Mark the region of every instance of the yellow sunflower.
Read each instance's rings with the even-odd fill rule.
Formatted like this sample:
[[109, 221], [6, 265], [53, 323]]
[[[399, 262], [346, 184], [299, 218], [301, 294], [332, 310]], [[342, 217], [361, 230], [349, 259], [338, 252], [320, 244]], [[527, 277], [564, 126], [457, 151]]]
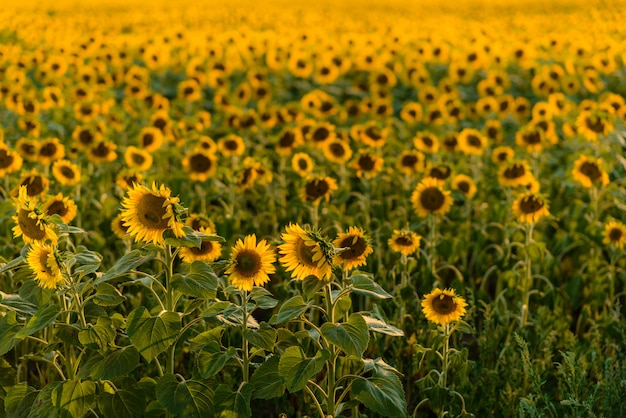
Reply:
[[128, 227], [124, 225], [124, 221], [121, 213], [118, 213], [111, 223], [111, 229], [115, 236], [119, 238], [125, 240], [129, 240], [133, 238], [128, 233]]
[[451, 322], [459, 320], [466, 312], [467, 302], [461, 297], [456, 295], [454, 289], [441, 289], [435, 288], [431, 293], [427, 294], [421, 302], [421, 306], [426, 318], [430, 321], [440, 325], [445, 325]]
[[403, 150], [398, 157], [396, 166], [399, 170], [405, 174], [410, 175], [414, 175], [421, 172], [425, 171], [425, 159], [424, 154], [418, 151], [410, 150]]
[[533, 174], [531, 173], [529, 164], [525, 161], [519, 161], [515, 162], [512, 162], [501, 165], [498, 176], [498, 182], [503, 187], [513, 187], [528, 185], [534, 178]]
[[117, 149], [117, 145], [110, 141], [104, 140], [97, 143], [90, 147], [87, 154], [87, 158], [91, 161], [95, 163], [103, 163], [110, 162], [114, 161], [117, 157], [117, 153], [114, 151]]
[[54, 246], [41, 243], [32, 243], [27, 253], [26, 260], [28, 266], [33, 272], [35, 276], [35, 280], [40, 287], [47, 289], [55, 289], [64, 280]]
[[476, 184], [472, 178], [464, 174], [459, 174], [454, 176], [452, 180], [452, 188], [453, 188], [461, 192], [466, 198], [471, 199], [473, 198], [477, 191]]
[[204, 181], [213, 176], [217, 169], [217, 162], [213, 153], [208, 151], [197, 149], [183, 158], [182, 163], [184, 169], [190, 179], [196, 181]]
[[18, 184], [11, 192], [11, 197], [17, 197], [21, 191], [21, 187], [25, 187], [28, 196], [33, 197], [44, 195], [48, 191], [49, 187], [49, 179], [42, 175], [38, 173], [36, 169], [34, 169], [24, 174], [23, 174]]
[[33, 243], [37, 242], [42, 243], [49, 241], [56, 243], [58, 238], [56, 233], [48, 223], [45, 217], [37, 206], [37, 199], [28, 196], [27, 191], [25, 186], [20, 186], [18, 198], [14, 200], [16, 209], [16, 213], [12, 218], [16, 224], [12, 229], [14, 238], [22, 237], [25, 243]]
[[450, 191], [443, 190], [438, 179], [431, 177], [426, 177], [418, 184], [411, 197], [411, 201], [418, 216], [424, 217], [430, 214], [439, 215], [443, 215], [449, 211], [453, 203], [453, 199], [450, 195]]
[[163, 233], [171, 230], [177, 238], [185, 235], [183, 229], [184, 225], [179, 218], [179, 214], [182, 210], [179, 205], [179, 197], [171, 197], [171, 190], [163, 185], [159, 187], [154, 182], [151, 188], [135, 183], [128, 191], [128, 196], [123, 199], [122, 204], [123, 208], [121, 212], [124, 224], [128, 229], [128, 233], [138, 241], [151, 242], [158, 245], [164, 241]]
[[275, 145], [276, 152], [280, 155], [285, 156], [290, 154], [294, 149], [303, 144], [304, 141], [302, 133], [300, 129], [288, 128], [284, 128], [278, 135], [277, 141]]
[[231, 264], [228, 268], [225, 273], [229, 275], [232, 283], [239, 290], [251, 291], [254, 286], [262, 286], [270, 280], [269, 274], [275, 273], [275, 252], [266, 240], [260, 240], [257, 244], [257, 239], [255, 235], [247, 235], [243, 241], [239, 239], [231, 251]]
[[65, 148], [63, 144], [61, 144], [58, 138], [47, 138], [41, 140], [40, 145], [38, 148], [38, 162], [43, 165], [48, 165], [54, 161], [61, 159], [65, 156]]
[[520, 222], [527, 223], [533, 223], [539, 220], [543, 217], [549, 215], [548, 204], [540, 195], [532, 192], [526, 192], [528, 193], [521, 194], [513, 203], [512, 209], [514, 214]]
[[303, 177], [307, 177], [312, 171], [314, 167], [314, 163], [310, 156], [304, 152], [300, 152], [295, 154], [292, 158], [292, 168], [299, 176]]
[[140, 132], [138, 136], [138, 141], [140, 145], [145, 151], [149, 152], [153, 152], [159, 149], [162, 145], [164, 141], [164, 137], [163, 133], [159, 128], [152, 126], [148, 127], [144, 127]]
[[382, 170], [384, 161], [381, 157], [366, 151], [361, 151], [351, 165], [351, 167], [356, 170], [357, 177], [373, 178], [377, 176]]
[[392, 251], [398, 252], [405, 256], [408, 256], [414, 253], [419, 249], [421, 241], [421, 236], [412, 231], [404, 230], [394, 230], [392, 235], [387, 242]]
[[494, 148], [491, 155], [491, 159], [494, 163], [499, 165], [507, 162], [508, 161], [512, 160], [515, 154], [514, 150], [510, 147], [506, 146], [499, 146]]
[[243, 138], [237, 135], [229, 134], [224, 137], [220, 138], [217, 143], [218, 150], [225, 156], [239, 156], [243, 154], [245, 150], [245, 144]]
[[[195, 261], [213, 262], [221, 256], [222, 248], [221, 243], [214, 241], [202, 241], [201, 246], [199, 247], [184, 247], [180, 249], [179, 255], [184, 262], [191, 263]], [[212, 234], [215, 232], [209, 227], [200, 227], [198, 231], [207, 234]]]
[[344, 164], [349, 161], [352, 156], [353, 152], [349, 145], [348, 141], [336, 138], [329, 141], [327, 141], [323, 149], [324, 156], [330, 161], [339, 164]]
[[76, 185], [80, 182], [81, 178], [81, 174], [80, 169], [77, 165], [68, 160], [58, 160], [53, 163], [52, 168], [52, 175], [61, 185], [72, 186]]
[[16, 152], [9, 149], [4, 143], [0, 143], [0, 177], [4, 178], [8, 175], [16, 172], [22, 168], [23, 161], [22, 157]]
[[153, 156], [147, 151], [134, 146], [128, 146], [124, 154], [124, 158], [126, 163], [129, 168], [132, 168], [138, 171], [145, 171], [149, 169], [152, 165], [153, 161]]
[[417, 150], [422, 151], [428, 153], [436, 153], [439, 149], [439, 141], [437, 137], [433, 134], [425, 132], [418, 132], [413, 139], [413, 143]]
[[322, 200], [326, 200], [328, 202], [333, 191], [338, 189], [336, 181], [330, 177], [308, 177], [301, 192], [301, 199], [306, 202], [310, 202], [314, 205], [319, 205]]
[[626, 242], [626, 225], [618, 221], [611, 221], [606, 224], [603, 233], [603, 244], [609, 246], [609, 245], [621, 250], [624, 249]]
[[332, 244], [339, 250], [334, 258], [334, 264], [342, 266], [344, 270], [351, 270], [362, 265], [366, 265], [366, 257], [374, 251], [369, 244], [369, 239], [364, 235], [364, 231], [358, 227], [350, 227], [347, 232], [339, 234]]
[[285, 243], [279, 246], [280, 262], [291, 275], [294, 278], [302, 280], [309, 276], [314, 276], [321, 280], [329, 281], [332, 276], [332, 268], [331, 259], [325, 251], [321, 244], [321, 240], [316, 238], [314, 233], [309, 230], [304, 229], [296, 224], [291, 224], [285, 227], [285, 232], [280, 236]]
[[487, 138], [479, 131], [475, 129], [469, 128], [465, 128], [459, 133], [458, 138], [458, 144], [459, 148], [464, 154], [469, 155], [477, 155], [479, 156], [483, 154], [487, 146], [488, 142]]
[[573, 178], [584, 187], [589, 188], [596, 184], [603, 186], [609, 185], [609, 177], [606, 171], [602, 167], [603, 163], [601, 159], [598, 159], [581, 155], [575, 162], [572, 172]]
[[42, 210], [45, 216], [59, 215], [65, 224], [69, 224], [77, 215], [77, 207], [74, 201], [68, 197], [64, 197], [62, 193], [59, 193], [55, 196], [49, 197], [43, 205]]

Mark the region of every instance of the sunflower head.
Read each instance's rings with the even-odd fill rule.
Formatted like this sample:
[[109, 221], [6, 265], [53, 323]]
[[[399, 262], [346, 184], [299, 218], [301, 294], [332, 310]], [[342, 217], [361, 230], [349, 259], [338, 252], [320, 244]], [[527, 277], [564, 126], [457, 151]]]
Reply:
[[322, 200], [328, 201], [333, 191], [337, 190], [338, 188], [336, 181], [330, 177], [308, 177], [302, 190], [301, 195], [302, 200], [306, 202], [310, 202], [314, 205], [319, 205]]
[[55, 247], [42, 243], [36, 242], [31, 244], [26, 257], [26, 262], [34, 274], [35, 280], [40, 287], [47, 289], [55, 289], [58, 285], [64, 281]]
[[179, 238], [185, 235], [183, 229], [184, 225], [180, 218], [185, 210], [179, 203], [179, 197], [171, 197], [171, 190], [163, 185], [159, 187], [154, 182], [151, 188], [135, 183], [122, 202], [123, 209], [121, 213], [124, 224], [128, 229], [128, 233], [138, 241], [151, 242], [157, 245], [165, 241], [163, 235], [167, 230]]
[[309, 276], [314, 276], [321, 280], [329, 281], [332, 276], [333, 247], [317, 232], [312, 231], [307, 227], [303, 228], [297, 224], [290, 224], [285, 228], [285, 232], [281, 236], [285, 244], [279, 245], [280, 262], [291, 275], [296, 279], [303, 280]]
[[389, 247], [394, 251], [400, 253], [404, 256], [408, 256], [414, 253], [419, 249], [421, 241], [421, 236], [412, 231], [404, 230], [394, 230], [392, 235], [388, 242]]
[[606, 224], [603, 233], [603, 244], [622, 250], [626, 244], [626, 225], [618, 221], [611, 221]]
[[[179, 254], [181, 258], [184, 262], [192, 263], [194, 261], [213, 262], [221, 256], [222, 248], [221, 244], [216, 241], [202, 241], [200, 247], [181, 247]], [[209, 227], [200, 227], [198, 231], [209, 235], [215, 232]]]
[[441, 289], [435, 288], [432, 292], [425, 296], [421, 303], [421, 306], [425, 315], [428, 320], [440, 325], [445, 325], [451, 322], [459, 320], [466, 313], [466, 309], [467, 304], [463, 298], [456, 295], [454, 289]]
[[453, 199], [450, 195], [450, 191], [443, 190], [441, 185], [440, 180], [430, 177], [426, 177], [418, 184], [411, 197], [411, 201], [418, 216], [424, 217], [430, 214], [439, 215], [443, 215], [449, 211], [453, 203]]
[[275, 273], [275, 267], [273, 264], [275, 260], [275, 254], [269, 243], [265, 240], [260, 240], [257, 244], [257, 239], [255, 235], [248, 235], [243, 240], [239, 239], [231, 251], [230, 264], [225, 273], [229, 275], [232, 283], [239, 290], [251, 291], [254, 286], [261, 286], [270, 281], [269, 274]]
[[602, 166], [602, 160], [583, 155], [575, 161], [572, 173], [575, 180], [581, 184], [584, 188], [590, 188], [596, 185], [605, 186], [609, 184], [609, 176]]
[[49, 242], [56, 243], [58, 239], [57, 234], [38, 205], [37, 198], [29, 197], [26, 186], [20, 186], [18, 198], [13, 200], [16, 208], [16, 213], [12, 218], [16, 224], [13, 228], [13, 235], [16, 238], [21, 236], [26, 243], [42, 243]]
[[548, 202], [538, 194], [531, 192], [521, 194], [513, 203], [513, 207], [512, 208], [513, 212], [520, 222], [531, 224], [537, 221], [543, 217], [549, 215], [548, 206]]
[[366, 264], [366, 257], [373, 252], [373, 250], [369, 243], [369, 239], [365, 235], [363, 229], [356, 227], [350, 227], [348, 231], [344, 233], [340, 233], [333, 243], [333, 244], [337, 249], [334, 259], [334, 263], [341, 266], [346, 270], [351, 270], [362, 265]]
[[48, 216], [58, 215], [65, 224], [67, 224], [75, 218], [77, 214], [77, 206], [71, 198], [62, 195], [64, 194], [60, 193], [55, 196], [48, 198], [44, 204], [42, 209], [45, 215]]

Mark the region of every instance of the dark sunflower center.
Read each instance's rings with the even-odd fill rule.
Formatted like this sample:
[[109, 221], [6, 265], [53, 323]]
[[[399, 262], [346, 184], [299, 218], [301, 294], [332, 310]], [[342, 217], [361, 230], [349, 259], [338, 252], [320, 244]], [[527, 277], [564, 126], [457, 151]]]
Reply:
[[297, 162], [298, 167], [302, 170], [306, 170], [308, 167], [308, 162], [304, 159], [300, 158]]
[[167, 121], [165, 119], [161, 118], [157, 118], [153, 123], [153, 126], [157, 128], [162, 131], [167, 125]]
[[599, 179], [602, 175], [600, 170], [597, 164], [593, 162], [586, 161], [581, 165], [580, 169], [581, 173], [593, 181]]
[[446, 138], [443, 142], [444, 146], [449, 149], [453, 149], [458, 145], [458, 141], [456, 137], [454, 136], [453, 136]]
[[191, 87], [186, 87], [183, 92], [185, 96], [191, 95], [194, 91], [195, 90]]
[[238, 149], [238, 145], [237, 141], [233, 140], [226, 140], [224, 144], [225, 148], [230, 151], [235, 151]]
[[433, 177], [440, 180], [444, 180], [448, 178], [449, 177], [451, 173], [451, 169], [449, 167], [445, 166], [441, 166], [437, 167], [433, 167], [430, 171], [428, 176]]
[[151, 145], [154, 141], [154, 135], [150, 133], [146, 133], [148, 134], [144, 134], [142, 138], [142, 143], [144, 147]]
[[585, 121], [587, 125], [590, 130], [596, 133], [602, 133], [604, 130], [604, 126], [605, 126], [601, 119], [597, 117], [590, 117], [585, 119]]
[[194, 255], [205, 255], [211, 253], [213, 249], [213, 244], [209, 241], [203, 241], [201, 244], [200, 248], [194, 247], [189, 248]]
[[41, 270], [41, 272], [47, 274], [52, 275], [52, 269], [49, 267], [48, 262], [48, 257], [49, 253], [46, 251], [40, 251], [39, 256], [39, 263]]
[[279, 146], [283, 148], [288, 148], [292, 146], [292, 145], [295, 141], [295, 136], [293, 132], [287, 131], [280, 137], [279, 142]]
[[71, 168], [66, 166], [62, 166], [60, 170], [61, 173], [65, 178], [70, 179], [74, 179], [75, 177], [75, 172]]
[[403, 156], [401, 162], [402, 166], [407, 167], [411, 167], [415, 166], [418, 162], [418, 160], [417, 156], [410, 154], [412, 155], [407, 155]]
[[242, 173], [242, 178], [241, 183], [242, 185], [246, 185], [250, 183], [253, 177], [252, 176], [254, 172], [254, 169], [252, 168], [246, 168]]
[[323, 112], [329, 112], [334, 107], [332, 103], [328, 101], [323, 101], [320, 107], [320, 110]]
[[540, 211], [544, 206], [544, 202], [540, 198], [531, 195], [526, 197], [522, 199], [519, 206], [521, 211], [526, 214], [530, 214]]
[[376, 79], [377, 83], [383, 85], [387, 84], [389, 80], [387, 76], [384, 74], [379, 74]]
[[168, 213], [162, 205], [166, 202], [165, 198], [149, 194], [140, 198], [136, 208], [137, 216], [140, 223], [144, 226], [149, 229], [164, 230], [168, 229], [168, 220], [163, 218]]
[[362, 170], [366, 171], [370, 171], [374, 169], [375, 165], [375, 161], [371, 156], [366, 154], [367, 155], [363, 155], [359, 158], [358, 163]]
[[307, 183], [305, 188], [306, 194], [311, 200], [314, 200], [324, 196], [328, 192], [330, 188], [328, 184], [325, 179], [315, 179], [308, 182]]
[[421, 140], [423, 144], [430, 148], [431, 147], [433, 146], [434, 142], [431, 137], [426, 136], [425, 137], [421, 137]]
[[545, 121], [541, 121], [536, 124], [536, 125], [538, 128], [545, 132], [548, 130], [549, 126], [549, 124]]
[[135, 164], [140, 165], [144, 163], [145, 161], [145, 157], [142, 155], [137, 153], [133, 153], [132, 156], [132, 160]]
[[366, 129], [365, 130], [365, 134], [371, 139], [377, 141], [383, 138], [379, 129], [371, 126]]
[[314, 247], [307, 246], [304, 240], [301, 237], [297, 242], [295, 246], [296, 254], [299, 262], [310, 267], [315, 267], [317, 266], [313, 259], [313, 251]]
[[50, 157], [55, 155], [57, 151], [57, 147], [56, 144], [52, 143], [45, 143], [40, 149], [40, 155], [46, 157]]
[[65, 204], [64, 202], [56, 200], [48, 206], [46, 211], [46, 215], [51, 216], [57, 214], [62, 217], [67, 214], [68, 210], [68, 208]]
[[202, 173], [209, 171], [211, 169], [212, 165], [211, 159], [206, 156], [202, 154], [195, 154], [190, 157], [190, 167], [193, 172]]
[[31, 144], [25, 143], [21, 145], [21, 149], [23, 154], [29, 156], [34, 156], [36, 153], [36, 148]]
[[467, 140], [469, 145], [476, 148], [481, 148], [482, 144], [481, 139], [474, 135], [468, 135]]
[[93, 140], [93, 136], [91, 132], [88, 130], [81, 130], [78, 136], [79, 140], [82, 144], [87, 145], [91, 144]]
[[508, 158], [508, 153], [504, 152], [499, 152], [501, 153], [497, 154], [497, 160], [501, 162], [505, 162]]
[[313, 134], [313, 140], [317, 142], [321, 142], [327, 139], [330, 133], [329, 130], [324, 127], [319, 127], [321, 128], [316, 129]]
[[426, 210], [431, 211], [435, 211], [441, 208], [445, 201], [445, 196], [442, 191], [435, 187], [430, 187], [423, 190], [420, 196], [420, 203]]
[[346, 153], [346, 151], [343, 145], [339, 143], [335, 142], [330, 145], [329, 149], [332, 154], [337, 157], [343, 157]]
[[457, 186], [460, 191], [465, 194], [469, 193], [470, 187], [469, 183], [465, 181], [460, 181]]
[[525, 167], [521, 164], [514, 164], [506, 168], [503, 174], [505, 178], [510, 179], [516, 179], [521, 177], [525, 175]]
[[343, 249], [344, 248], [349, 248], [340, 254], [341, 259], [347, 260], [354, 259], [360, 257], [364, 253], [367, 248], [367, 244], [364, 238], [360, 237], [357, 237], [356, 242], [353, 242], [355, 237], [351, 235], [345, 238], [340, 242], [339, 247]]
[[37, 176], [31, 176], [25, 179], [19, 186], [27, 186], [27, 196], [36, 196], [40, 194], [44, 191], [44, 187], [43, 180], [41, 176], [35, 175]]
[[530, 144], [537, 144], [541, 143], [541, 135], [537, 132], [530, 132], [523, 135], [523, 139], [525, 143]]
[[237, 272], [241, 275], [245, 277], [252, 277], [260, 271], [261, 267], [261, 259], [260, 255], [256, 252], [251, 250], [242, 250], [237, 256], [236, 260]]
[[10, 167], [14, 160], [13, 156], [6, 150], [4, 149], [0, 149], [0, 168], [5, 168]]
[[442, 315], [446, 315], [455, 312], [457, 305], [454, 300], [451, 296], [443, 294], [435, 298], [432, 302], [432, 308], [437, 314]]
[[623, 234], [622, 230], [618, 228], [612, 228], [609, 232], [608, 236], [611, 241], [616, 242], [620, 241], [621, 237], [622, 239]]
[[395, 239], [395, 244], [401, 246], [410, 246], [414, 243], [413, 242], [409, 237], [404, 236], [400, 236]]
[[97, 157], [105, 157], [109, 155], [110, 150], [106, 143], [102, 142], [100, 142], [97, 146], [93, 147], [91, 151], [91, 154]]
[[29, 215], [34, 212], [27, 210], [23, 209], [19, 209], [18, 214], [18, 224], [24, 236], [25, 236], [33, 240], [42, 240], [46, 238], [45, 229], [38, 225], [37, 224], [37, 219], [30, 218]]

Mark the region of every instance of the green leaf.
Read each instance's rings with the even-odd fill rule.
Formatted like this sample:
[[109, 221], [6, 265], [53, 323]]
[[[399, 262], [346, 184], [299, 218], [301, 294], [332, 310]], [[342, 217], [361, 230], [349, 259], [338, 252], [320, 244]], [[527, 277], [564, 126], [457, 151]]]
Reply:
[[171, 279], [171, 284], [174, 289], [179, 291], [185, 295], [199, 298], [207, 300], [215, 299], [217, 289], [218, 281], [217, 277], [211, 268], [205, 263], [198, 261], [194, 261], [189, 267], [189, 272], [185, 273], [178, 273], [173, 275]]
[[[31, 316], [35, 314], [37, 310], [37, 306], [21, 296], [16, 294], [7, 294], [1, 291], [0, 292], [0, 308], [3, 308], [7, 310], [14, 310], [24, 315]], [[29, 280], [20, 286], [20, 292], [26, 284], [30, 282], [34, 284], [34, 280]]]
[[245, 335], [249, 342], [254, 345], [267, 351], [273, 352], [274, 348], [277, 334], [275, 329], [263, 321], [260, 325], [258, 330], [254, 330], [246, 329]]
[[541, 262], [546, 252], [546, 244], [542, 242], [533, 242], [526, 246], [526, 250], [531, 260], [534, 261]]
[[52, 304], [44, 307], [37, 311], [37, 312], [14, 337], [22, 339], [34, 334], [39, 331], [51, 325], [54, 321], [59, 312], [59, 306]]
[[70, 380], [65, 380], [60, 386], [56, 387], [52, 394], [52, 403], [59, 411], [58, 416], [62, 418], [70, 417], [73, 418], [82, 418], [89, 410], [95, 406], [95, 383], [92, 381]]
[[351, 394], [368, 408], [375, 412], [387, 417], [405, 417], [407, 406], [402, 385], [399, 379], [393, 374], [389, 374], [383, 377], [371, 377], [367, 378], [359, 377], [352, 381]]
[[6, 397], [4, 401], [6, 413], [8, 417], [13, 417], [18, 418], [27, 417], [34, 401], [38, 393], [29, 388], [26, 382], [14, 386], [8, 389]]
[[236, 347], [228, 347], [226, 351], [223, 352], [219, 344], [215, 342], [207, 345], [198, 355], [198, 367], [201, 378], [209, 378], [215, 375], [221, 371], [230, 359], [234, 358], [237, 353]]
[[126, 297], [121, 294], [115, 287], [107, 283], [102, 283], [97, 286], [97, 291], [93, 297], [93, 301], [96, 305], [104, 307], [116, 306], [122, 303], [126, 300]]
[[221, 340], [222, 335], [224, 331], [224, 327], [216, 327], [203, 332], [188, 340], [190, 344], [190, 351], [198, 351], [208, 344], [215, 342], [219, 344]]
[[339, 324], [324, 323], [321, 327], [322, 335], [329, 341], [337, 346], [348, 355], [352, 355], [361, 357], [369, 342], [369, 334], [367, 324], [360, 314], [354, 313], [349, 317], [347, 322]]
[[179, 382], [175, 376], [171, 374], [165, 374], [158, 380], [156, 388], [156, 394], [157, 400], [167, 408], [174, 415], [181, 418], [203, 418], [213, 416], [212, 404], [213, 392], [212, 388], [208, 385], [202, 382], [194, 380], [182, 381]]
[[0, 273], [4, 273], [5, 272], [16, 268], [20, 266], [24, 262], [25, 258], [24, 256], [20, 255], [7, 263], [0, 267]]
[[116, 333], [112, 325], [112, 320], [106, 317], [98, 317], [96, 325], [95, 325], [83, 330], [78, 333], [78, 338], [81, 344], [87, 347], [100, 350], [106, 349], [115, 339]]
[[103, 275], [95, 280], [93, 284], [96, 286], [107, 281], [121, 276], [125, 274], [155, 257], [156, 253], [156, 249], [150, 247], [133, 250], [121, 257], [112, 268]]
[[384, 321], [374, 317], [366, 315], [362, 315], [362, 316], [366, 323], [369, 330], [371, 331], [380, 333], [392, 336], [404, 336], [404, 332], [400, 329], [384, 322]]
[[302, 314], [308, 310], [311, 305], [310, 303], [305, 303], [303, 298], [299, 295], [293, 297], [288, 300], [281, 306], [277, 315], [270, 323], [275, 324], [283, 323], [298, 317]]
[[283, 395], [285, 388], [279, 374], [279, 362], [280, 358], [277, 356], [272, 356], [261, 364], [252, 375], [250, 381], [255, 386], [254, 398], [263, 399], [272, 399]]
[[357, 274], [349, 277], [349, 281], [351, 282], [352, 291], [357, 294], [361, 295], [375, 298], [380, 299], [388, 299], [393, 297], [391, 294], [387, 293], [384, 289], [368, 276], [363, 274]]
[[130, 312], [127, 320], [128, 324], [127, 331], [131, 342], [148, 362], [152, 361], [156, 356], [167, 349], [175, 340], [182, 327], [180, 317], [177, 313], [164, 311], [152, 318], [145, 307], [141, 306]]
[[59, 416], [59, 411], [55, 407], [52, 400], [52, 395], [56, 389], [62, 385], [62, 382], [52, 382], [39, 391], [34, 401], [28, 418], [55, 418]]
[[[23, 301], [27, 301], [34, 304], [24, 308], [31, 309], [33, 311], [27, 314], [31, 315], [35, 313], [38, 307], [46, 305], [51, 299], [52, 291], [41, 287], [33, 279], [29, 279], [24, 281], [18, 292]], [[31, 274], [28, 276], [32, 276], [32, 272]]]
[[279, 361], [279, 375], [284, 381], [285, 386], [290, 393], [292, 393], [303, 389], [309, 379], [316, 375], [323, 367], [330, 354], [325, 350], [321, 350], [316, 353], [315, 357], [307, 357], [300, 346], [293, 346], [286, 349]]
[[272, 309], [278, 304], [278, 300], [274, 299], [269, 291], [264, 288], [260, 287], [254, 287], [250, 294], [250, 298], [256, 303], [256, 307], [262, 309]]
[[15, 385], [17, 381], [17, 372], [4, 358], [0, 358], [0, 387], [7, 387]]
[[22, 325], [17, 323], [15, 311], [8, 311], [4, 317], [0, 318], [0, 355], [3, 355], [10, 351], [16, 345], [19, 340], [14, 337], [19, 331]]
[[302, 282], [302, 291], [307, 300], [312, 298], [318, 291], [322, 289], [326, 286], [327, 282], [321, 280], [315, 276], [307, 276]]
[[142, 388], [131, 378], [126, 378], [116, 384], [117, 389], [112, 393], [105, 391], [101, 392], [98, 399], [98, 407], [105, 418], [134, 418], [142, 416], [145, 410], [146, 404], [146, 397]]
[[376, 377], [387, 376], [385, 375], [396, 373], [394, 374], [400, 375], [401, 373], [396, 369], [385, 362], [382, 358], [379, 357], [375, 359], [363, 359], [365, 373], [370, 372]]
[[253, 415], [250, 406], [250, 400], [254, 387], [250, 384], [244, 384], [240, 385], [237, 391], [233, 392], [227, 385], [223, 384], [219, 385], [216, 390], [213, 398], [215, 411], [221, 416], [230, 417], [249, 417]]

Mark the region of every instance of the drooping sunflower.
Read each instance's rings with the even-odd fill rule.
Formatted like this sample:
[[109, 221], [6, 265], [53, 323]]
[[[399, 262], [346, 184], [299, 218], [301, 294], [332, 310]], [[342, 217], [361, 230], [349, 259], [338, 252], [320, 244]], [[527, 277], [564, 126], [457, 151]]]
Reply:
[[357, 177], [373, 178], [377, 176], [382, 170], [384, 161], [382, 157], [371, 153], [367, 151], [361, 151], [352, 163], [351, 166], [356, 171]]
[[134, 237], [135, 241], [143, 241], [147, 243], [161, 244], [164, 240], [163, 233], [171, 230], [176, 237], [181, 237], [185, 235], [183, 229], [184, 223], [179, 219], [181, 210], [179, 206], [179, 197], [171, 197], [171, 190], [163, 185], [159, 187], [154, 182], [150, 188], [135, 182], [128, 191], [128, 195], [122, 201], [122, 217], [130, 235]]
[[0, 143], [0, 177], [4, 177], [21, 169], [23, 162], [22, 157], [16, 152], [9, 149], [4, 143]]
[[466, 198], [471, 199], [473, 198], [477, 191], [476, 185], [473, 179], [467, 175], [463, 174], [457, 174], [452, 180], [452, 188], [453, 188], [461, 192]]
[[430, 214], [439, 215], [443, 215], [449, 211], [453, 203], [453, 199], [450, 195], [450, 191], [443, 190], [439, 180], [431, 177], [425, 177], [418, 185], [412, 194], [411, 201], [418, 216], [424, 217]]
[[213, 176], [217, 169], [217, 162], [214, 153], [197, 149], [184, 157], [182, 161], [183, 168], [191, 180], [198, 181], [204, 181]]
[[75, 164], [68, 160], [58, 160], [53, 163], [52, 168], [52, 173], [54, 178], [62, 185], [73, 186], [79, 183], [81, 179], [81, 172], [79, 167]]
[[423, 172], [425, 168], [425, 159], [424, 154], [418, 151], [410, 150], [404, 150], [399, 154], [396, 165], [399, 170], [404, 173], [408, 175], [414, 175], [418, 173]]
[[42, 210], [45, 216], [59, 215], [65, 224], [69, 224], [77, 215], [77, 207], [74, 201], [70, 197], [66, 197], [61, 193], [59, 193], [55, 196], [49, 197], [43, 205]]
[[503, 187], [514, 187], [527, 185], [534, 177], [529, 166], [528, 162], [524, 161], [511, 162], [502, 164], [499, 170], [498, 179], [499, 184]]
[[334, 258], [334, 264], [342, 266], [344, 270], [348, 271], [360, 266], [366, 264], [366, 257], [374, 251], [369, 243], [369, 239], [365, 235], [363, 229], [358, 227], [350, 227], [347, 232], [339, 234], [332, 244], [339, 250]]
[[538, 194], [531, 192], [521, 194], [513, 203], [512, 208], [514, 214], [520, 222], [527, 223], [532, 223], [536, 222], [545, 216], [549, 216], [548, 204], [547, 201]]
[[466, 308], [467, 304], [463, 297], [457, 296], [454, 289], [441, 289], [435, 288], [428, 294], [424, 298], [421, 303], [422, 310], [428, 320], [440, 325], [445, 325], [451, 322], [461, 319], [466, 312]]
[[611, 221], [605, 224], [603, 234], [603, 244], [614, 247], [618, 249], [622, 250], [626, 244], [626, 225], [618, 221]]
[[326, 200], [328, 202], [333, 191], [338, 189], [335, 179], [325, 176], [319, 177], [308, 177], [305, 182], [304, 186], [301, 193], [301, 199], [306, 202], [310, 202], [314, 205], [319, 205], [322, 200]]
[[231, 264], [228, 268], [225, 273], [230, 276], [231, 283], [239, 290], [251, 291], [254, 286], [261, 286], [270, 281], [269, 274], [275, 273], [275, 267], [273, 264], [276, 258], [274, 251], [266, 240], [261, 240], [257, 243], [256, 235], [252, 234], [245, 237], [243, 241], [239, 239], [231, 251]]
[[37, 206], [37, 199], [29, 196], [25, 186], [20, 186], [18, 198], [13, 201], [16, 208], [16, 213], [12, 218], [16, 224], [12, 229], [14, 238], [22, 237], [25, 243], [33, 243], [37, 242], [42, 243], [49, 241], [56, 243], [58, 238], [56, 232], [49, 224], [45, 216]]
[[124, 154], [124, 158], [126, 163], [129, 168], [132, 168], [138, 171], [145, 171], [149, 169], [152, 165], [153, 161], [153, 156], [147, 151], [131, 145], [132, 146], [128, 146]]
[[572, 173], [575, 180], [580, 183], [583, 187], [590, 188], [595, 185], [605, 186], [609, 184], [609, 177], [606, 171], [602, 167], [603, 161], [599, 159], [582, 155], [575, 161]]
[[61, 270], [59, 261], [54, 247], [47, 244], [37, 242], [31, 244], [26, 257], [27, 264], [33, 272], [35, 276], [35, 280], [39, 286], [45, 289], [56, 289], [64, 280]]
[[398, 252], [405, 256], [408, 256], [414, 253], [419, 249], [421, 241], [421, 236], [412, 231], [406, 230], [394, 230], [392, 236], [389, 238], [388, 243], [389, 246], [393, 251]]
[[[179, 255], [184, 262], [191, 263], [195, 261], [213, 262], [221, 256], [222, 251], [222, 247], [219, 242], [211, 241], [202, 241], [201, 246], [199, 247], [184, 247], [180, 249]], [[210, 234], [215, 233], [210, 227], [200, 227], [199, 231], [203, 233]]]
[[329, 281], [332, 276], [332, 258], [327, 250], [322, 246], [323, 242], [311, 231], [296, 224], [290, 224], [285, 227], [285, 232], [280, 236], [285, 243], [280, 245], [279, 244], [280, 262], [291, 275], [294, 278], [302, 280], [309, 276], [314, 276], [321, 280]]

